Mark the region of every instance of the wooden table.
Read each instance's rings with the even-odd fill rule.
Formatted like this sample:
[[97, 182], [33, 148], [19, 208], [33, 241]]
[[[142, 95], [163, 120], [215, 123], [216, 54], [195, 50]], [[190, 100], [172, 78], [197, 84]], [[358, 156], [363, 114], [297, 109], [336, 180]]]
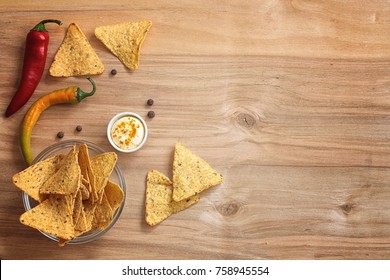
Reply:
[[[127, 185], [126, 203], [120, 220], [104, 237], [92, 243], [61, 248], [38, 232], [20, 224], [18, 218], [24, 211], [20, 191], [13, 186], [10, 177], [24, 168], [18, 144], [19, 126], [28, 105], [8, 119], [1, 114], [0, 151], [1, 168], [0, 179], [1, 200], [0, 205], [0, 258], [5, 259], [390, 259], [390, 4], [386, 0], [364, 1], [287, 0], [247, 1], [170, 1], [134, 0], [58, 1], [0, 1], [1, 45], [0, 92], [0, 109], [4, 112], [19, 83], [26, 33], [39, 21], [46, 18], [58, 18], [64, 22], [64, 26], [47, 25], [51, 38], [45, 73], [29, 105], [40, 96], [53, 90], [75, 84], [87, 90], [91, 87], [85, 77], [55, 78], [49, 76], [48, 69], [70, 23], [78, 23], [105, 66], [105, 73], [94, 77], [98, 87], [96, 95], [74, 107], [59, 104], [45, 112], [34, 129], [32, 140], [34, 155], [55, 142], [71, 139], [92, 141], [107, 151], [114, 151], [106, 137], [106, 125], [114, 115], [123, 111], [133, 111], [146, 118], [150, 133], [146, 145], [135, 154], [119, 154], [118, 162], [124, 172]], [[167, 219], [158, 226], [150, 227], [144, 221], [145, 178], [148, 170], [157, 169], [171, 177], [172, 149], [178, 141], [203, 158], [224, 175], [225, 183], [204, 192], [196, 205]], [[138, 70], [130, 72], [98, 41], [93, 32], [96, 26], [144, 19], [153, 20], [153, 25], [141, 49], [141, 62]], [[151, 109], [145, 104], [150, 97], [156, 102]], [[145, 116], [152, 109], [157, 115], [150, 120]], [[61, 140], [56, 138], [57, 131], [64, 131], [65, 137]], [[82, 125], [82, 132], [75, 132], [76, 125]], [[119, 73], [112, 77], [110, 69], [116, 69]]]

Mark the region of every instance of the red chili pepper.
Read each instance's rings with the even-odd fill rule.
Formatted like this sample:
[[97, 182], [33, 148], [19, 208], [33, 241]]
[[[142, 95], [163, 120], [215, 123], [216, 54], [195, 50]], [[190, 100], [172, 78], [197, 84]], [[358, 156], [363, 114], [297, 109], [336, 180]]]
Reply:
[[17, 111], [29, 100], [40, 81], [44, 70], [47, 54], [49, 39], [49, 34], [45, 27], [45, 23], [54, 23], [61, 25], [62, 21], [51, 19], [43, 20], [34, 27], [28, 34], [26, 39], [26, 43], [22, 76], [19, 87], [9, 105], [4, 116], [8, 117]]

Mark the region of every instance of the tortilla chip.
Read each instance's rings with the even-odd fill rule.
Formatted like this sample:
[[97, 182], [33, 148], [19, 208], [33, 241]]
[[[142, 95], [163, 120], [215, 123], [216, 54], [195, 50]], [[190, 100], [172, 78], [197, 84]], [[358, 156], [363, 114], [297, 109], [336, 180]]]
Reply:
[[146, 182], [145, 219], [147, 224], [153, 226], [161, 222], [170, 216], [171, 216], [173, 212], [170, 206], [170, 203], [172, 199], [172, 182], [164, 175], [154, 170], [148, 171]]
[[81, 176], [78, 184], [78, 188], [76, 189], [76, 193], [71, 193], [70, 195], [66, 195], [67, 201], [68, 199], [68, 204], [69, 208], [73, 213], [74, 209], [74, 206], [75, 208], [77, 194], [79, 194], [79, 192], [81, 197], [80, 187], [81, 187]]
[[100, 195], [106, 185], [111, 174], [115, 166], [118, 157], [116, 153], [112, 152], [105, 152], [107, 153], [103, 153], [96, 156], [91, 159], [91, 167], [96, 178], [96, 192]]
[[186, 199], [179, 201], [174, 201], [172, 198], [171, 206], [173, 213], [176, 213], [181, 211], [187, 208], [195, 203], [200, 200], [200, 194], [196, 194]]
[[110, 223], [113, 217], [113, 212], [105, 194], [103, 192], [102, 202], [98, 204], [97, 205], [94, 214], [94, 218], [92, 222], [92, 227], [93, 229], [97, 229], [104, 230]]
[[79, 190], [76, 195], [73, 207], [73, 212], [72, 217], [75, 224], [77, 220], [78, 221], [80, 215], [83, 208], [82, 197], [81, 191]]
[[83, 179], [84, 180], [88, 182], [90, 174], [91, 174], [90, 160], [88, 148], [86, 144], [84, 144], [78, 146], [79, 153], [78, 154], [78, 161]]
[[92, 201], [97, 201], [97, 193], [95, 185], [95, 180], [93, 171], [91, 166], [91, 162], [87, 145], [85, 144], [84, 144], [79, 146], [78, 162], [80, 167], [80, 170], [84, 180], [82, 182], [87, 188], [89, 192], [91, 197], [90, 197]]
[[104, 193], [104, 189], [107, 184], [108, 180], [108, 178], [107, 177], [97, 176], [95, 178], [95, 182], [98, 189], [99, 189], [98, 196], [98, 200], [97, 198], [98, 203], [100, 203], [102, 202], [102, 198]]
[[182, 144], [178, 143], [175, 145], [173, 167], [173, 200], [178, 201], [184, 200], [209, 188], [223, 182], [223, 176], [214, 169], [204, 160], [187, 149]]
[[57, 172], [60, 167], [61, 162], [64, 157], [63, 155], [58, 155], [37, 163], [18, 173], [13, 176], [12, 178], [14, 185], [20, 189], [25, 192], [32, 198], [37, 201], [40, 201], [39, 190], [46, 181]]
[[139, 56], [140, 48], [146, 36], [146, 34], [152, 25], [152, 21], [141, 21], [139, 22], [129, 22], [105, 26], [100, 26], [95, 29], [95, 36], [118, 58], [128, 69], [132, 70], [136, 70], [139, 65]]
[[80, 186], [80, 191], [82, 196], [82, 200], [86, 200], [89, 199], [90, 195], [90, 193], [87, 186], [89, 186], [89, 182], [82, 179], [82, 182]]
[[104, 65], [93, 49], [88, 40], [77, 24], [71, 23], [68, 28], [67, 32], [60, 47], [59, 48], [49, 69], [50, 75], [56, 77], [65, 77], [87, 75], [95, 75], [103, 73], [104, 69]]
[[40, 198], [42, 202], [48, 195], [52, 194], [69, 195], [75, 197], [76, 194], [81, 184], [81, 173], [77, 158], [78, 150], [74, 146], [72, 150], [71, 150], [63, 161], [63, 163], [58, 171], [45, 182], [42, 186], [39, 191]]
[[92, 203], [91, 200], [87, 200], [83, 202], [84, 207], [86, 220], [86, 231], [88, 231], [92, 229], [92, 222], [94, 218], [94, 214], [96, 209], [97, 203]]
[[74, 226], [72, 218], [72, 212], [69, 211], [65, 197], [61, 195], [51, 195], [50, 197], [32, 209], [24, 213], [20, 217], [20, 222], [23, 224], [42, 231], [55, 236], [62, 239], [67, 240], [71, 240], [75, 237]]
[[81, 210], [80, 215], [75, 223], [75, 228], [74, 226], [75, 231], [75, 235], [76, 237], [81, 235], [88, 231], [86, 218], [86, 214], [84, 209], [82, 206]]
[[86, 213], [84, 207], [81, 207], [80, 215], [79, 215], [78, 219], [74, 222], [75, 226], [75, 230], [82, 231], [80, 230], [84, 231], [86, 226]]
[[[84, 177], [83, 174], [83, 173], [81, 169], [82, 178], [82, 185], [83, 185], [87, 188], [88, 192], [90, 188], [89, 187], [89, 180]], [[82, 168], [81, 167], [79, 163], [80, 169]]]
[[173, 214], [178, 212], [187, 208], [198, 201], [200, 197], [199, 194], [193, 196], [185, 200], [178, 202], [172, 200], [172, 182], [163, 174], [156, 170], [152, 170], [148, 172], [146, 181], [145, 216], [146, 223], [153, 226], [161, 222], [166, 219]]
[[119, 208], [122, 203], [124, 199], [124, 193], [123, 191], [118, 184], [114, 183], [115, 182], [108, 181], [108, 182], [105, 188], [104, 189], [105, 194], [110, 205], [112, 209], [113, 213]]

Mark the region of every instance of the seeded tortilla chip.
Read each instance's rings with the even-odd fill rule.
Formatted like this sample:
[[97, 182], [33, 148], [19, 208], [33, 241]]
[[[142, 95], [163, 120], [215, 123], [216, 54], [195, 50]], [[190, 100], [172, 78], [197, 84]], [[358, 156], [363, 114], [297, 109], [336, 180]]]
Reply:
[[20, 217], [20, 222], [23, 224], [42, 231], [55, 236], [62, 239], [67, 240], [71, 240], [75, 237], [74, 226], [72, 218], [72, 214], [69, 210], [64, 196], [60, 195], [51, 195], [50, 197], [32, 209], [24, 213]]
[[187, 208], [198, 201], [199, 201], [200, 197], [199, 193], [194, 195], [186, 199], [184, 199], [180, 201], [174, 201], [172, 198], [171, 205], [171, 206], [173, 213], [176, 213], [181, 211]]
[[40, 201], [39, 190], [46, 181], [57, 172], [60, 167], [61, 161], [64, 157], [63, 155], [58, 155], [37, 163], [18, 173], [14, 175], [12, 179], [15, 186], [28, 194], [32, 198], [37, 201]]
[[102, 194], [102, 192], [107, 183], [110, 176], [114, 168], [118, 158], [116, 153], [112, 152], [105, 152], [107, 153], [103, 153], [96, 156], [91, 159], [91, 167], [93, 171], [94, 175], [97, 179], [95, 183], [96, 183], [96, 191], [98, 194]]
[[161, 222], [166, 219], [173, 214], [178, 212], [187, 208], [198, 201], [200, 197], [199, 194], [193, 196], [185, 200], [178, 202], [172, 200], [172, 184], [171, 180], [163, 174], [156, 170], [152, 170], [148, 172], [146, 181], [145, 214], [145, 219], [147, 224], [153, 226]]
[[172, 183], [166, 176], [155, 170], [148, 171], [146, 182], [145, 219], [147, 224], [153, 226], [161, 222], [173, 214], [172, 210], [170, 206], [170, 203], [172, 199]]
[[49, 70], [51, 76], [58, 77], [65, 77], [87, 75], [95, 75], [103, 73], [104, 69], [104, 65], [93, 49], [88, 40], [77, 24], [71, 23], [63, 40], [63, 41], [56, 54]]
[[64, 160], [59, 170], [44, 183], [40, 189], [39, 194], [42, 202], [47, 196], [51, 194], [68, 195], [75, 197], [79, 188], [81, 184], [81, 173], [77, 158], [78, 150], [74, 146]]
[[97, 201], [97, 191], [96, 191], [94, 175], [91, 165], [91, 163], [88, 148], [86, 144], [84, 144], [79, 146], [78, 161], [80, 168], [81, 174], [83, 178], [82, 182], [87, 188], [89, 192], [91, 197], [89, 198], [93, 201]]
[[84, 206], [86, 222], [86, 231], [88, 231], [92, 229], [92, 222], [94, 218], [94, 214], [96, 209], [97, 203], [92, 203], [91, 200], [85, 200], [83, 204]]
[[75, 224], [75, 235], [76, 237], [81, 235], [87, 232], [88, 231], [86, 218], [85, 211], [82, 207], [82, 209], [80, 215], [78, 219]]
[[173, 165], [173, 200], [180, 201], [186, 199], [207, 189], [213, 186], [215, 186], [223, 182], [223, 177], [204, 160], [190, 151], [178, 142], [175, 146]]
[[100, 26], [95, 29], [95, 35], [128, 69], [132, 70], [136, 70], [139, 65], [139, 58], [140, 48], [152, 23], [151, 21], [141, 21], [137, 22], [129, 22], [105, 26]]
[[97, 204], [94, 214], [94, 218], [92, 222], [92, 227], [93, 229], [97, 229], [104, 230], [110, 223], [113, 217], [113, 212], [105, 194], [103, 192], [102, 201], [102, 202]]
[[89, 185], [89, 182], [86, 183], [82, 178], [82, 182], [80, 186], [80, 191], [82, 196], [82, 200], [85, 200], [89, 198], [90, 197], [90, 193], [88, 189], [87, 185]]
[[103, 195], [104, 193], [104, 189], [108, 181], [108, 178], [106, 177], [99, 176], [95, 176], [95, 181], [96, 185], [99, 190], [98, 194], [98, 198], [97, 200], [99, 203], [102, 202]]
[[124, 199], [124, 193], [123, 191], [118, 184], [117, 184], [113, 182], [109, 181], [104, 189], [104, 191], [106, 196], [109, 204], [110, 205], [113, 212], [114, 213], [119, 208], [122, 203]]
[[81, 190], [79, 190], [76, 195], [73, 207], [73, 210], [72, 217], [75, 224], [78, 220], [81, 214], [82, 208], [83, 210], [82, 195]]

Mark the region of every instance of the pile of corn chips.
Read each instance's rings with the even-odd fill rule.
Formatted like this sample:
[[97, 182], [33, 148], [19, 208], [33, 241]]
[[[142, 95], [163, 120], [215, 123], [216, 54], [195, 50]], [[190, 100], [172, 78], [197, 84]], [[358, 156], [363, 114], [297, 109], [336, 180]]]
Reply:
[[124, 201], [124, 193], [120, 186], [109, 180], [111, 174], [116, 164], [117, 156], [114, 152], [103, 153], [90, 158], [87, 145], [74, 146], [67, 155], [58, 155], [39, 162], [14, 175], [13, 180], [14, 185], [25, 192], [40, 204], [20, 216], [21, 223], [51, 235], [58, 237], [60, 246], [77, 237], [91, 231], [105, 229], [111, 222], [115, 212]]
[[156, 170], [150, 170], [147, 175], [146, 181], [145, 216], [146, 223], [153, 226], [163, 221], [173, 214], [185, 209], [197, 202], [200, 198], [200, 192], [217, 185], [223, 182], [223, 176], [214, 169], [204, 160], [186, 148], [182, 144], [177, 143], [174, 150], [173, 171], [173, 178], [172, 182], [167, 176]]
[[[71, 23], [68, 27], [66, 34], [54, 58], [49, 70], [50, 75], [56, 77], [64, 77], [88, 75], [97, 75], [104, 72], [104, 66], [103, 64], [79, 26], [75, 23]], [[139, 65], [139, 55], [141, 46], [152, 24], [152, 21], [140, 21], [138, 22], [128, 22], [104, 26], [100, 26], [95, 29], [95, 35], [105, 46], [113, 54], [130, 70], [136, 70]]]

